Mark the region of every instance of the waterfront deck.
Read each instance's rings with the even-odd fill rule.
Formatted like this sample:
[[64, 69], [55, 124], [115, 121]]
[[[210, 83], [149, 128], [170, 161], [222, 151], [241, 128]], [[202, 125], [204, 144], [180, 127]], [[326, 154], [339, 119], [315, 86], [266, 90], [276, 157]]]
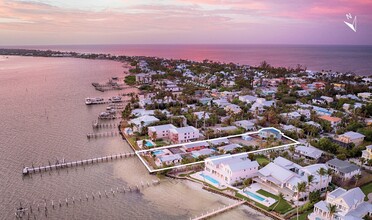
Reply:
[[22, 171], [23, 175], [27, 175], [33, 173], [39, 173], [49, 171], [54, 169], [55, 170], [77, 166], [92, 164], [101, 162], [105, 162], [110, 161], [116, 159], [120, 159], [125, 158], [132, 157], [136, 155], [135, 153], [121, 153], [119, 154], [111, 155], [107, 156], [88, 159], [75, 161], [71, 162], [65, 162], [63, 159], [62, 163], [52, 164], [50, 164], [45, 166], [33, 167], [35, 166], [29, 167], [24, 167]]
[[240, 201], [230, 205], [222, 207], [222, 208], [215, 210], [211, 210], [213, 211], [209, 213], [207, 212], [206, 214], [202, 214], [201, 216], [193, 218], [193, 220], [200, 220], [209, 218], [218, 214], [229, 210], [239, 206], [245, 203], [246, 201], [242, 200], [244, 201]]

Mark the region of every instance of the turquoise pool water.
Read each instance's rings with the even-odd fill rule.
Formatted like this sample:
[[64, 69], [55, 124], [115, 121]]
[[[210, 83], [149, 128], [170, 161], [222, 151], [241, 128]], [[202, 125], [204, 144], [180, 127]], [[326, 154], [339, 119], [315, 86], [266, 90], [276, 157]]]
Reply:
[[152, 154], [157, 155], [162, 154], [164, 152], [161, 150], [157, 150], [152, 152], [154, 153]]
[[266, 199], [256, 194], [249, 191], [246, 191], [245, 194], [247, 194], [247, 195], [260, 201], [264, 201]]
[[148, 141], [147, 140], [145, 146], [148, 147], [153, 147], [154, 146], [152, 142]]
[[218, 181], [211, 177], [207, 175], [200, 173], [200, 177], [201, 176], [207, 180], [213, 183], [214, 184], [219, 185], [219, 181]]

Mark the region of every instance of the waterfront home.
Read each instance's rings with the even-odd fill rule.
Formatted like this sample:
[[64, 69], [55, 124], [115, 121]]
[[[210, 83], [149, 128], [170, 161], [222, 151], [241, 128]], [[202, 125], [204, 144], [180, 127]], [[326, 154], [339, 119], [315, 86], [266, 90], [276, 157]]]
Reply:
[[246, 155], [242, 155], [236, 156], [228, 154], [224, 154], [226, 155], [222, 155], [206, 158], [205, 161], [205, 168], [204, 172], [222, 181], [228, 185], [235, 184], [241, 182], [245, 179], [254, 177], [258, 171], [259, 165], [256, 161], [252, 161], [248, 159]]
[[227, 152], [232, 151], [238, 148], [242, 148], [242, 146], [238, 144], [229, 144], [227, 145], [223, 145], [225, 146], [218, 147], [218, 150], [222, 151], [226, 153]]
[[354, 164], [350, 163], [346, 161], [340, 160], [336, 158], [333, 159], [326, 162], [327, 167], [333, 170], [335, 174], [339, 176], [344, 179], [349, 179], [355, 176], [355, 175], [359, 175], [361, 173], [360, 168], [360, 167]]
[[248, 95], [244, 95], [246, 96], [239, 96], [239, 100], [248, 104], [251, 104], [255, 102], [258, 98], [259, 97]]
[[246, 131], [250, 131], [255, 130], [255, 124], [253, 122], [246, 120], [239, 120], [241, 121], [237, 121], [233, 122], [234, 125], [245, 129]]
[[[357, 220], [368, 219], [364, 216], [372, 216], [372, 204], [364, 201], [365, 195], [359, 187], [347, 190], [342, 188], [338, 188], [327, 194], [326, 201], [322, 200], [315, 204], [313, 212], [308, 215], [308, 220], [327, 220], [331, 219], [344, 220]], [[335, 213], [330, 213], [329, 206], [333, 205], [337, 207]]]
[[202, 111], [198, 112], [194, 112], [193, 114], [199, 119], [197, 120], [208, 119], [210, 118], [209, 113]]
[[282, 134], [279, 130], [272, 128], [265, 128], [260, 130], [258, 135], [263, 139], [266, 139], [272, 137], [276, 139], [280, 139], [282, 138]]
[[226, 112], [234, 114], [240, 114], [238, 113], [242, 112], [242, 110], [238, 105], [234, 104], [229, 104], [225, 106], [224, 109]]
[[185, 144], [181, 147], [187, 152], [197, 151], [199, 150], [207, 148], [210, 145], [205, 141], [201, 141], [203, 142], [193, 143]]
[[140, 73], [135, 75], [136, 79], [136, 82], [139, 84], [148, 84], [152, 82], [152, 75], [154, 74], [144, 73]]
[[156, 140], [166, 138], [168, 139], [169, 137], [170, 129], [176, 128], [174, 125], [170, 124], [166, 124], [164, 125], [152, 126], [148, 127], [148, 133], [149, 137], [153, 140]]
[[364, 140], [365, 136], [364, 135], [357, 132], [356, 132], [351, 131], [347, 132], [338, 136], [336, 139], [336, 140], [345, 144], [349, 144], [353, 143], [356, 146], [360, 145]]
[[332, 117], [327, 115], [323, 115], [318, 117], [321, 119], [327, 121], [330, 123], [332, 128], [335, 128], [336, 127], [341, 123], [342, 119], [337, 117]]
[[145, 115], [143, 116], [129, 120], [129, 124], [132, 124], [133, 126], [133, 130], [136, 131], [142, 131], [142, 128], [147, 126], [153, 123], [161, 121], [159, 119], [153, 116]]
[[[303, 182], [307, 183], [308, 179], [306, 178], [310, 175], [314, 176], [313, 182], [310, 188], [310, 191], [325, 190], [331, 180], [331, 177], [327, 175], [321, 176], [316, 172], [321, 168], [327, 169], [326, 164], [315, 164], [303, 167], [297, 164], [282, 157], [277, 157], [274, 161], [270, 163], [258, 171], [258, 177], [253, 180], [256, 182], [271, 187], [277, 188], [277, 190], [283, 192], [287, 196], [291, 197], [296, 191], [296, 187], [298, 183]], [[303, 193], [299, 196], [301, 198], [307, 195], [307, 193]]]
[[216, 151], [212, 149], [206, 148], [203, 149], [194, 151], [191, 152], [193, 153], [191, 153], [194, 158], [197, 158], [201, 156], [208, 156], [214, 154]]
[[189, 141], [197, 140], [199, 137], [199, 130], [192, 126], [186, 126], [188, 127], [174, 128], [170, 129], [170, 133], [169, 135], [171, 142], [175, 144], [180, 143], [191, 142]]
[[181, 155], [177, 154], [172, 154], [168, 155], [164, 155], [156, 157], [155, 164], [159, 167], [161, 167], [165, 165], [169, 166], [174, 165], [180, 164], [182, 160], [182, 159]]
[[372, 160], [372, 145], [368, 145], [367, 147], [366, 145], [366, 150], [363, 150], [362, 153], [362, 159], [363, 157], [366, 161], [371, 160]]
[[313, 160], [317, 160], [322, 156], [323, 152], [323, 151], [320, 150], [311, 146], [308, 146], [300, 145], [295, 148], [295, 153], [299, 155], [301, 157], [303, 157], [307, 159]]

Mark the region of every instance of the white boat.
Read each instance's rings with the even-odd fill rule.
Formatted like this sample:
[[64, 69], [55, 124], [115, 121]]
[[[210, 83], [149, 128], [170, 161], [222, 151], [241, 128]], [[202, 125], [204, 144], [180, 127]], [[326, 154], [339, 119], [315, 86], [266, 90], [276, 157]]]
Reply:
[[118, 96], [115, 96], [110, 99], [112, 103], [121, 102], [122, 101], [122, 97]]
[[96, 104], [100, 104], [104, 102], [104, 99], [102, 98], [86, 98], [85, 100], [85, 104], [88, 105]]

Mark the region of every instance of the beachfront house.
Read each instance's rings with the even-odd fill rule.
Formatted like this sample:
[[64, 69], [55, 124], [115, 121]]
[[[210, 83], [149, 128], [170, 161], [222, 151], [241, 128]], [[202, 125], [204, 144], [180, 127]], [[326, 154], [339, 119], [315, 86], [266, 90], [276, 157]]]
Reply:
[[176, 165], [181, 163], [182, 159], [181, 155], [177, 154], [171, 154], [169, 155], [164, 155], [156, 157], [155, 164], [159, 167], [161, 167], [165, 165], [167, 166]]
[[234, 125], [242, 128], [246, 130], [246, 131], [250, 131], [255, 130], [255, 124], [253, 122], [246, 120], [239, 120], [241, 121], [237, 121], [233, 122]]
[[[313, 212], [308, 215], [308, 220], [327, 220], [331, 219], [340, 220], [358, 220], [367, 219], [366, 216], [372, 217], [372, 204], [364, 201], [365, 195], [359, 187], [347, 190], [342, 188], [338, 188], [327, 194], [326, 201], [322, 200], [315, 204]], [[336, 213], [330, 213], [329, 206], [336, 206]]]
[[[287, 197], [291, 197], [296, 191], [296, 187], [298, 183], [303, 182], [307, 183], [307, 176], [311, 175], [315, 177], [309, 191], [314, 191], [319, 190], [324, 191], [330, 182], [331, 181], [331, 177], [327, 175], [321, 176], [316, 172], [321, 168], [327, 169], [326, 164], [315, 164], [303, 167], [297, 164], [282, 157], [277, 157], [274, 161], [270, 163], [258, 171], [258, 177], [254, 179], [254, 181], [265, 186], [272, 188], [277, 188], [277, 190], [283, 192]], [[307, 192], [300, 194], [300, 198], [307, 196]]]
[[159, 119], [153, 116], [145, 115], [143, 116], [129, 120], [129, 124], [132, 124], [133, 126], [133, 131], [138, 131], [138, 132], [142, 131], [142, 128], [147, 126], [153, 123], [161, 121]]
[[170, 124], [166, 124], [164, 125], [152, 126], [148, 127], [148, 133], [149, 137], [153, 140], [163, 139], [165, 138], [169, 139], [170, 130], [176, 128], [174, 125]]
[[346, 161], [340, 160], [336, 158], [333, 159], [326, 162], [327, 167], [333, 170], [335, 174], [339, 176], [344, 179], [349, 179], [355, 176], [355, 175], [359, 175], [361, 173], [360, 168], [360, 167], [354, 164], [350, 163]]
[[204, 172], [209, 175], [229, 185], [235, 184], [241, 182], [245, 179], [254, 177], [258, 171], [259, 165], [256, 161], [252, 161], [248, 159], [246, 155], [232, 156], [234, 155], [226, 154], [224, 155], [214, 156], [205, 159], [205, 168]]
[[180, 143], [184, 143], [196, 140], [199, 138], [199, 130], [192, 126], [186, 126], [188, 127], [174, 128], [170, 129], [170, 133], [169, 136], [172, 143], [176, 144]]
[[336, 140], [345, 144], [349, 144], [353, 143], [356, 146], [360, 145], [364, 140], [365, 136], [364, 135], [357, 132], [350, 131], [345, 133], [341, 135], [339, 135], [336, 139]]
[[366, 150], [363, 150], [362, 153], [362, 158], [366, 159], [365, 160], [365, 161], [372, 160], [372, 145], [368, 145], [367, 147], [366, 145]]

